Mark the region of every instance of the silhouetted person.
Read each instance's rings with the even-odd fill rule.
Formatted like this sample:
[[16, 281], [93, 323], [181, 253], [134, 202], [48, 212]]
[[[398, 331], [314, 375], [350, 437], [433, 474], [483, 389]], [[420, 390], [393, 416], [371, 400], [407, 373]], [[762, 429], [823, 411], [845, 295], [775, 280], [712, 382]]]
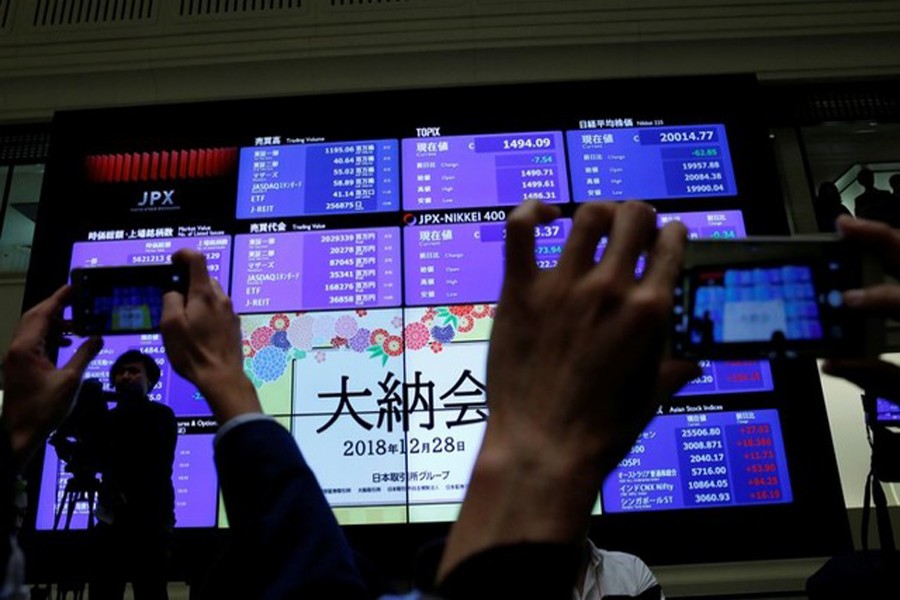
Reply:
[[90, 600], [123, 599], [126, 581], [132, 581], [135, 600], [167, 599], [167, 567], [171, 535], [174, 524], [174, 492], [171, 479], [177, 435], [177, 427], [173, 411], [167, 406], [150, 400], [147, 394], [159, 380], [160, 370], [152, 358], [136, 350], [128, 350], [116, 360], [110, 372], [110, 378], [115, 391], [116, 407], [109, 411], [107, 422], [108, 455], [103, 468], [96, 529], [97, 551], [92, 559], [96, 570], [90, 588]]
[[890, 177], [889, 182], [891, 189], [890, 211], [892, 217], [891, 226], [895, 228], [900, 228], [900, 173], [895, 173]]
[[769, 357], [775, 359], [781, 359], [786, 357], [787, 339], [785, 332], [781, 330], [777, 330], [772, 333], [770, 340], [770, 350]]
[[836, 185], [832, 182], [825, 181], [820, 184], [814, 205], [818, 228], [820, 232], [836, 232], [836, 220], [841, 214], [851, 215], [849, 209], [843, 205], [840, 193]]
[[893, 198], [889, 192], [875, 187], [874, 174], [869, 168], [862, 168], [857, 175], [857, 181], [865, 190], [855, 198], [855, 217], [879, 221], [890, 224], [892, 220], [891, 209]]

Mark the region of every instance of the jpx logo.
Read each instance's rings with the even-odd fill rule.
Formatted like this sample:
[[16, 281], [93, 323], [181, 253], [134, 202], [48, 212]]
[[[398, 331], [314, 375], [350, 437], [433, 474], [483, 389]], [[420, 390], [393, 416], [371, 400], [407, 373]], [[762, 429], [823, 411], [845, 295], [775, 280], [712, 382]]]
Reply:
[[141, 202], [136, 206], [149, 208], [152, 207], [169, 205], [174, 207], [174, 201], [173, 196], [175, 190], [154, 190], [150, 191], [144, 191]]
[[167, 190], [144, 190], [139, 201], [131, 207], [130, 211], [143, 213], [148, 212], [175, 211], [181, 210], [179, 206], [176, 202], [174, 197], [175, 189]]
[[430, 137], [440, 137], [440, 127], [426, 127], [424, 128], [416, 128], [417, 137], [421, 138]]
[[421, 225], [437, 224], [441, 222], [440, 215], [436, 214], [421, 214], [417, 222]]

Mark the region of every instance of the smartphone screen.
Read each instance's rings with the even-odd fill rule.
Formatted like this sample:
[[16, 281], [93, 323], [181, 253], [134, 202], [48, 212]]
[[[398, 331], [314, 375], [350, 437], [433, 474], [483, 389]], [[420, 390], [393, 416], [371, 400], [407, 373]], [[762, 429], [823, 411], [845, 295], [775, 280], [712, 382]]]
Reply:
[[158, 331], [162, 312], [164, 294], [171, 290], [185, 291], [187, 279], [182, 270], [174, 265], [156, 265], [152, 266], [94, 268], [88, 269], [74, 269], [71, 275], [73, 290], [73, 331], [79, 335], [118, 334], [141, 333]]
[[900, 404], [892, 400], [884, 398], [878, 397], [875, 403], [875, 422], [884, 425], [896, 426], [900, 427]]
[[677, 355], [692, 358], [789, 358], [799, 356], [867, 356], [871, 327], [864, 315], [846, 308], [843, 302], [843, 291], [862, 286], [869, 270], [861, 251], [841, 241], [748, 240], [736, 242], [689, 242], [680, 284], [676, 292], [674, 350]]

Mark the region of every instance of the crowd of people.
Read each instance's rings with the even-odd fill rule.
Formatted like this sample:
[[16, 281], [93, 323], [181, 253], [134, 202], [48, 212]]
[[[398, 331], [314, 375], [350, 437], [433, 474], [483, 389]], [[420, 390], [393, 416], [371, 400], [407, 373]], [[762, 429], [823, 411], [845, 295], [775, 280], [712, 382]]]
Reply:
[[[231, 529], [231, 545], [201, 594], [210, 598], [571, 598], [596, 586], [597, 595], [613, 593], [636, 597], [660, 597], [659, 585], [631, 559], [607, 554], [585, 542], [591, 511], [604, 478], [622, 459], [661, 404], [699, 372], [696, 364], [666, 358], [665, 341], [687, 232], [677, 221], [657, 230], [655, 211], [646, 203], [588, 203], [577, 210], [557, 268], [540, 271], [535, 262], [535, 227], [559, 217], [559, 209], [531, 200], [514, 209], [507, 222], [505, 275], [490, 341], [487, 369], [489, 418], [461, 511], [445, 543], [432, 585], [394, 596], [361, 566], [289, 431], [263, 413], [255, 388], [244, 373], [239, 320], [226, 293], [210, 278], [203, 255], [183, 249], [172, 257], [190, 271], [190, 290], [165, 294], [161, 332], [171, 365], [202, 392], [220, 426], [214, 442], [216, 466]], [[86, 340], [67, 363], [57, 367], [48, 359], [49, 346], [58, 343], [55, 326], [67, 299], [67, 286], [24, 313], [3, 364], [6, 388], [2, 420], [3, 514], [0, 565], [6, 566], [0, 598], [24, 598], [22, 558], [15, 542], [16, 475], [67, 415], [85, 369], [103, 343], [98, 337]], [[891, 273], [900, 273], [900, 233], [884, 224], [843, 216], [836, 221], [840, 233], [878, 253]], [[880, 360], [850, 359], [826, 362], [825, 371], [869, 389], [900, 390], [900, 368]], [[844, 293], [849, 309], [900, 315], [900, 286], [883, 284]], [[629, 570], [633, 589], [610, 592], [601, 580]], [[600, 261], [594, 262], [595, 248], [605, 235], [610, 241]], [[152, 376], [145, 371], [134, 392], [145, 395]], [[634, 278], [636, 263], [645, 255], [644, 275]]]
[[858, 218], [882, 222], [894, 228], [900, 228], [900, 173], [893, 174], [889, 179], [890, 191], [876, 187], [875, 174], [870, 168], [862, 167], [857, 174], [856, 181], [864, 190], [854, 198], [854, 210], [853, 214], [843, 203], [841, 193], [835, 183], [828, 181], [820, 183], [814, 202], [814, 206], [818, 228], [822, 232], [833, 232], [837, 230], [836, 220], [843, 215], [854, 215]]

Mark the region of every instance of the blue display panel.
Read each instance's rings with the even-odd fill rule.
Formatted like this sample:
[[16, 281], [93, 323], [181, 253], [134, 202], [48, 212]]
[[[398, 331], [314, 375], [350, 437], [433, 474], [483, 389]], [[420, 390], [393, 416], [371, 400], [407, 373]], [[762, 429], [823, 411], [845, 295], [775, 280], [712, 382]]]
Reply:
[[876, 403], [876, 421], [880, 423], [894, 425], [900, 424], [900, 406], [894, 401], [883, 398], [877, 398]]
[[367, 141], [302, 144], [241, 148], [238, 180], [237, 219], [253, 219], [311, 215], [332, 215], [381, 212], [398, 210], [400, 205], [398, 147], [398, 140], [373, 140]]
[[735, 196], [737, 192], [733, 168], [724, 125], [719, 124], [660, 127], [574, 130], [566, 132], [574, 202], [621, 200], [659, 200], [675, 198]]
[[603, 485], [602, 496], [603, 511], [612, 513], [785, 503], [793, 501], [778, 412], [774, 409], [752, 410], [729, 412], [689, 412], [690, 408], [673, 408], [672, 412], [684, 410], [685, 414], [669, 414], [656, 417], [638, 439], [629, 454], [607, 478]]

